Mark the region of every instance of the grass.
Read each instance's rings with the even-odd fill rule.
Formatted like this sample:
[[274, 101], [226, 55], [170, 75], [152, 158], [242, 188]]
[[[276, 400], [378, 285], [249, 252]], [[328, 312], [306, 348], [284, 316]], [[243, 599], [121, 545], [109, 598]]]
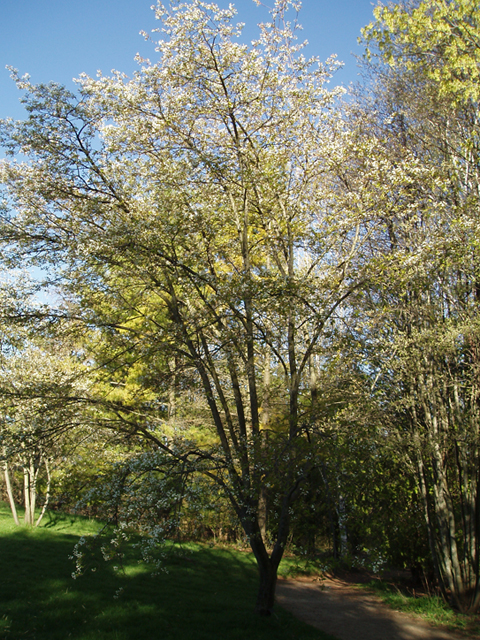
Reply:
[[[206, 545], [188, 545], [167, 555], [165, 562], [168, 572], [152, 576], [149, 568], [137, 561], [132, 550], [125, 559], [125, 573], [115, 572], [111, 564], [100, 561], [80, 578], [73, 580], [71, 576], [74, 566], [69, 557], [79, 536], [94, 534], [98, 528], [95, 522], [66, 516], [47, 519], [39, 529], [15, 527], [6, 506], [0, 503], [0, 639], [11, 640], [22, 638], [33, 640], [173, 640], [304, 640], [328, 640], [332, 638], [301, 622], [278, 606], [270, 618], [261, 618], [253, 612], [257, 583], [256, 568], [251, 555], [228, 549], [211, 548]], [[124, 590], [118, 598], [114, 597], [120, 588]]]
[[279, 568], [278, 575], [287, 578], [293, 578], [301, 576], [308, 576], [320, 579], [324, 579], [325, 573], [330, 569], [329, 565], [324, 559], [306, 556], [307, 555], [298, 555], [291, 553], [286, 553], [283, 557], [281, 564]]
[[454, 611], [445, 603], [441, 597], [432, 595], [423, 595], [419, 596], [399, 587], [381, 580], [375, 580], [361, 586], [372, 590], [389, 606], [393, 609], [418, 616], [432, 624], [446, 627], [450, 630], [461, 632], [469, 637], [480, 636], [480, 616], [474, 616], [464, 615]]

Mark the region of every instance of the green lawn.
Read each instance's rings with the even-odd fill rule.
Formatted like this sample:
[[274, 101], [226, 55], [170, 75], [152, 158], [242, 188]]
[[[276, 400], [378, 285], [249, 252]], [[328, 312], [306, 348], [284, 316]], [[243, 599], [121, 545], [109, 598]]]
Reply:
[[[191, 545], [169, 555], [166, 561], [167, 572], [152, 576], [150, 569], [138, 563], [132, 554], [125, 560], [125, 574], [117, 574], [110, 563], [97, 562], [94, 572], [90, 571], [77, 580], [72, 580], [73, 562], [68, 558], [79, 535], [90, 535], [96, 530], [96, 524], [87, 520], [65, 517], [52, 522], [47, 519], [40, 529], [15, 528], [5, 505], [0, 505], [0, 638], [14, 640], [22, 638], [40, 640], [170, 640], [326, 640], [330, 637], [300, 622], [278, 606], [271, 618], [262, 618], [253, 613], [257, 581], [256, 569], [250, 554], [200, 545]], [[124, 590], [118, 598], [114, 597], [120, 587]]]

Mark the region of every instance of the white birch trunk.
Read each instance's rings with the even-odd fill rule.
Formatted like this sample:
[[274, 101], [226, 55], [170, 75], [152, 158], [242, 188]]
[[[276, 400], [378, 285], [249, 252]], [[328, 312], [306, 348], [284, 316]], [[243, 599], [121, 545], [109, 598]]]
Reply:
[[7, 461], [4, 464], [4, 473], [7, 493], [12, 514], [14, 521], [17, 526], [20, 524], [17, 512], [10, 480], [10, 478]]

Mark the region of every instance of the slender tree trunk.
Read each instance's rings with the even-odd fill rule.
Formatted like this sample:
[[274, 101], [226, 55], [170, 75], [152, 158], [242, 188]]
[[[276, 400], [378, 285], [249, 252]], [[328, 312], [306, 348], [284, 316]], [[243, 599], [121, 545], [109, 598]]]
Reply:
[[[267, 492], [266, 487], [263, 482], [260, 488], [260, 492], [258, 504], [258, 516], [260, 532], [261, 536], [266, 544], [267, 538], [267, 513], [268, 509]], [[262, 446], [266, 446], [266, 441], [264, 444], [262, 441]], [[265, 433], [261, 435], [265, 437]]]
[[20, 524], [17, 513], [12, 489], [10, 479], [7, 461], [4, 464], [4, 473], [7, 493], [11, 510], [15, 524], [19, 526]]
[[25, 507], [24, 520], [25, 525], [32, 525], [33, 523], [30, 517], [31, 512], [30, 509], [30, 471], [29, 467], [25, 466], [24, 469], [24, 503]]
[[47, 476], [47, 484], [45, 500], [40, 514], [35, 524], [36, 528], [39, 526], [48, 507], [49, 502], [50, 498], [51, 478], [49, 463], [47, 458], [45, 458], [45, 464]]
[[30, 501], [31, 517], [31, 521], [32, 527], [34, 524], [36, 502], [37, 492], [36, 494], [37, 480], [40, 467], [35, 468], [34, 463], [32, 458], [30, 469]]
[[174, 420], [176, 413], [176, 376], [177, 366], [176, 357], [171, 357], [168, 364], [170, 375], [168, 393], [168, 419], [170, 422]]
[[344, 498], [340, 493], [338, 500], [337, 513], [338, 527], [339, 529], [340, 557], [344, 557], [348, 551], [348, 534], [346, 524], [346, 507]]
[[332, 550], [333, 556], [336, 560], [339, 556], [339, 546], [337, 538], [336, 531], [334, 513], [335, 508], [334, 505], [334, 500], [333, 500], [328, 479], [326, 468], [323, 462], [320, 469], [321, 476], [324, 484], [327, 497], [327, 504], [329, 523], [330, 533], [332, 541]]
[[[260, 451], [262, 458], [267, 454], [267, 447], [268, 435], [267, 430], [270, 418], [270, 369], [271, 365], [269, 352], [266, 350], [264, 361], [263, 378], [263, 391], [261, 408], [260, 423], [261, 430], [260, 435], [261, 440], [260, 445]], [[260, 531], [263, 541], [266, 542], [267, 536], [267, 513], [268, 509], [267, 490], [264, 481], [261, 481], [260, 492], [258, 506], [258, 516]]]
[[34, 526], [36, 499], [36, 484], [38, 473], [38, 467], [36, 470], [33, 458], [31, 456], [24, 468], [24, 490], [25, 512], [24, 521], [27, 526]]

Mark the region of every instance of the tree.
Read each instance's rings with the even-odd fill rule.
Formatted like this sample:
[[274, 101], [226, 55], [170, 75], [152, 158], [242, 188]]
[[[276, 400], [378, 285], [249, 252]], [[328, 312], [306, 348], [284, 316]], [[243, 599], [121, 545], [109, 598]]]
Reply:
[[[387, 6], [379, 5], [374, 11], [375, 20], [362, 31], [367, 41], [377, 46], [384, 60], [391, 68], [416, 72], [421, 68], [422, 74], [426, 79], [434, 84], [439, 97], [444, 98], [451, 104], [470, 102], [477, 103], [479, 98], [480, 63], [478, 21], [478, 4], [473, 0], [412, 0]], [[367, 49], [367, 55], [373, 53]]]
[[[80, 420], [80, 412], [77, 406], [72, 407], [71, 396], [78, 396], [83, 385], [78, 380], [81, 376], [81, 364], [79, 358], [72, 355], [58, 332], [53, 339], [45, 319], [46, 308], [35, 297], [36, 285], [27, 274], [10, 273], [5, 277], [0, 290], [2, 309], [0, 319], [0, 429], [1, 459], [9, 502], [15, 523], [19, 524], [15, 503], [11, 467], [22, 474], [23, 494], [25, 510], [24, 523], [31, 526], [40, 524], [49, 503], [53, 468], [61, 454], [65, 453], [65, 432], [73, 429]], [[44, 500], [40, 515], [36, 519], [35, 512], [40, 484], [44, 484]]]
[[[277, 569], [286, 544], [292, 505], [315, 462], [309, 432], [309, 412], [299, 400], [310, 397], [307, 376], [310, 359], [326, 326], [362, 279], [361, 252], [368, 229], [362, 218], [346, 219], [337, 205], [330, 169], [341, 127], [334, 110], [335, 93], [323, 87], [337, 63], [304, 59], [286, 14], [296, 3], [276, 0], [270, 22], [260, 26], [260, 38], [249, 47], [239, 43], [240, 27], [233, 24], [234, 11], [195, 0], [166, 9], [160, 2], [156, 10], [165, 37], [156, 44], [160, 62], [138, 61], [143, 65], [130, 81], [121, 74], [93, 79], [81, 76], [78, 98], [56, 84], [33, 86], [28, 79], [15, 76], [30, 115], [26, 123], [2, 123], [2, 141], [11, 154], [21, 150], [31, 163], [4, 162], [2, 172], [11, 208], [3, 217], [2, 238], [14, 262], [22, 257], [57, 270], [62, 289], [76, 315], [98, 332], [97, 366], [107, 379], [114, 369], [117, 376], [135, 371], [138, 393], [133, 397], [116, 398], [109, 403], [109, 426], [140, 434], [182, 464], [192, 464], [223, 489], [243, 527], [258, 564], [260, 578], [257, 611], [267, 615], [273, 606]], [[202, 436], [191, 439], [180, 424], [166, 431], [165, 411], [172, 388], [178, 392], [177, 407], [182, 400], [182, 386], [187, 379], [201, 390], [208, 411], [202, 413]], [[273, 545], [268, 550], [264, 522], [265, 499], [272, 515]]]
[[479, 141], [478, 114], [478, 44], [480, 40], [480, 13], [476, 3], [466, 1], [450, 2], [429, 0], [375, 9], [376, 21], [365, 29], [375, 86], [363, 114], [371, 144], [376, 147], [375, 161], [362, 162], [364, 175], [376, 187], [368, 192], [382, 206], [385, 224], [383, 238], [377, 239], [377, 248], [383, 248], [376, 261], [376, 284], [362, 300], [363, 309], [370, 309], [371, 369], [382, 382], [382, 402], [389, 407], [389, 431], [398, 442], [422, 499], [432, 558], [444, 596], [463, 612], [475, 612], [480, 605], [478, 507], [479, 490], [478, 287], [479, 264], [478, 255]]
[[[76, 399], [82, 396], [85, 386], [78, 361], [68, 353], [63, 352], [59, 344], [55, 344], [54, 350], [43, 341], [42, 345], [29, 344], [17, 353], [13, 354], [0, 365], [0, 394], [2, 410], [2, 422], [0, 432], [3, 449], [2, 453], [8, 495], [14, 518], [17, 522], [8, 467], [13, 467], [22, 473], [25, 514], [24, 521], [26, 525], [39, 526], [50, 502], [53, 473], [62, 464], [62, 460], [75, 449], [76, 439], [86, 439], [91, 428], [86, 410], [79, 405]], [[42, 486], [43, 502], [40, 514], [36, 518], [35, 511], [40, 488]]]

